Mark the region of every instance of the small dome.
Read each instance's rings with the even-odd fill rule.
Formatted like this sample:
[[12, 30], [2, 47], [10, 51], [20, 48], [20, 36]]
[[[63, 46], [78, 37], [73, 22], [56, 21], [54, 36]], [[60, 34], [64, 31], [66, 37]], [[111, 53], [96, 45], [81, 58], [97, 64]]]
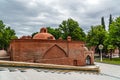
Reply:
[[0, 50], [0, 57], [6, 57], [7, 56], [7, 52], [4, 50]]
[[19, 38], [21, 39], [31, 39], [31, 36], [27, 35], [29, 36], [23, 36]]
[[55, 40], [54, 36], [52, 34], [48, 33], [47, 34], [47, 29], [45, 28], [41, 28], [40, 33], [38, 33], [32, 37], [34, 38], [32, 39], [36, 39], [49, 40]]
[[89, 51], [87, 47], [84, 47], [84, 49], [85, 51]]

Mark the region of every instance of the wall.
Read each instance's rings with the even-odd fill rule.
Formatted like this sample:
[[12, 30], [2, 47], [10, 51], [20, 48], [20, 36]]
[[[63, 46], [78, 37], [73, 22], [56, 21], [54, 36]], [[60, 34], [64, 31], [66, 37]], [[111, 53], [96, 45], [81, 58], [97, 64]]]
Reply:
[[75, 65], [79, 66], [82, 65], [86, 65], [85, 60], [87, 55], [90, 55], [91, 59], [91, 63], [94, 64], [93, 62], [94, 60], [93, 54], [88, 52], [86, 54], [85, 52], [83, 46], [84, 48], [84, 43], [79, 41], [71, 41], [55, 40], [40, 40], [34, 39], [36, 40], [32, 39], [16, 39], [18, 40], [13, 40], [10, 45], [10, 50], [9, 48], [10, 52], [11, 60], [16, 61], [30, 62], [45, 63], [55, 64], [70, 65]]

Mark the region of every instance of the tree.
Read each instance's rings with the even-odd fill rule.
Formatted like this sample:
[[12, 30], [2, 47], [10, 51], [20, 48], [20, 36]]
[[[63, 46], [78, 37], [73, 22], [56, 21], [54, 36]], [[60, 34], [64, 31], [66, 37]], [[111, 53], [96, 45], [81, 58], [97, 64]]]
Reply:
[[32, 39], [34, 35], [38, 33], [39, 32], [35, 32], [33, 33], [32, 33], [31, 37], [32, 35]]
[[91, 28], [87, 35], [87, 37], [86, 42], [88, 47], [94, 47], [96, 52], [99, 52], [98, 46], [101, 44], [105, 45], [103, 43], [105, 39], [106, 32], [103, 27], [104, 26], [98, 25], [94, 26], [91, 26]]
[[6, 27], [2, 20], [0, 20], [0, 49], [7, 49], [11, 40], [12, 39], [14, 39], [18, 37], [16, 36], [15, 35], [15, 31], [9, 27]]
[[105, 45], [107, 50], [107, 51], [105, 52], [110, 54], [109, 57], [111, 61], [112, 59], [113, 50], [115, 49], [115, 47], [112, 43], [111, 41], [112, 37], [111, 39], [110, 35], [108, 31], [105, 37], [104, 44]]
[[110, 54], [110, 60], [112, 60], [113, 49], [114, 51], [115, 47], [112, 45], [108, 45], [107, 49], [109, 50]]
[[110, 39], [111, 37], [110, 41], [113, 45], [118, 47], [119, 49], [119, 58], [120, 56], [120, 17], [118, 17], [113, 21], [112, 22], [110, 26], [109, 33]]
[[62, 38], [65, 39], [68, 37], [66, 36], [71, 36], [73, 40], [80, 40], [85, 41], [85, 38], [86, 36], [82, 29], [82, 27], [81, 29], [77, 21], [74, 20], [70, 18], [70, 19], [62, 21], [62, 22], [59, 26], [59, 28], [62, 34]]
[[54, 39], [59, 39], [61, 36], [61, 30], [60, 32], [59, 28], [54, 28], [56, 29], [49, 27], [47, 27], [48, 33], [50, 33], [56, 38]]
[[88, 32], [87, 36], [87, 40], [86, 41], [88, 46], [96, 46], [97, 45], [98, 47], [99, 44], [103, 44], [103, 40], [104, 42], [106, 32], [101, 25], [96, 25], [98, 26], [91, 26], [91, 30]]
[[105, 24], [104, 17], [102, 17], [101, 20], [101, 24], [105, 30]]
[[109, 27], [110, 29], [110, 24], [112, 24], [113, 18], [112, 20], [112, 15], [110, 13], [109, 22]]

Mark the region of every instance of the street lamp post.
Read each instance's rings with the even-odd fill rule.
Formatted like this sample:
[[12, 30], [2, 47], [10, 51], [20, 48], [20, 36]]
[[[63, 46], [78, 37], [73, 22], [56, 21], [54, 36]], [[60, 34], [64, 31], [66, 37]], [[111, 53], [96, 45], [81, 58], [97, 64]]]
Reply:
[[101, 44], [97, 47], [99, 47], [100, 53], [100, 60], [102, 63], [102, 53], [103, 45]]

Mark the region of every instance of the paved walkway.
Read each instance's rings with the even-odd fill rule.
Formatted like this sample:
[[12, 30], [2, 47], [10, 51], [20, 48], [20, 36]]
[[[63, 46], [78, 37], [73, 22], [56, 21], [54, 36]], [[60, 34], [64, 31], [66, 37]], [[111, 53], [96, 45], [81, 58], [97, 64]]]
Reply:
[[20, 62], [12, 61], [0, 61], [0, 66], [7, 66], [12, 67], [10, 66], [19, 67], [17, 66], [21, 67], [25, 67], [38, 68], [52, 69], [58, 69], [71, 70], [85, 71], [97, 71], [98, 72], [99, 71], [99, 67], [95, 65], [83, 66], [76, 66], [64, 65], [60, 65], [50, 64], [36, 63]]
[[107, 64], [99, 63], [95, 63], [100, 66], [101, 70], [101, 72], [100, 73], [92, 72], [75, 71], [63, 70], [56, 70], [40, 69], [30, 69], [20, 68], [4, 67], [0, 67], [0, 80], [120, 80], [120, 66]]
[[99, 65], [101, 70], [100, 74], [102, 74], [106, 76], [108, 76], [112, 78], [117, 78], [115, 79], [117, 80], [117, 79], [120, 80], [120, 65], [113, 65], [101, 63], [95, 63]]

